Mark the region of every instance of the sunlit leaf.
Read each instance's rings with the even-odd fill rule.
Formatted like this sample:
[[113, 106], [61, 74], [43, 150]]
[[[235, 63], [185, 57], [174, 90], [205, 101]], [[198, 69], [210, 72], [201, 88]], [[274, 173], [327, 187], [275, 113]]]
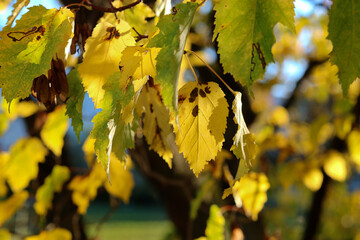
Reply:
[[242, 103], [241, 99], [242, 95], [240, 92], [237, 92], [233, 104], [232, 109], [234, 113], [234, 120], [238, 125], [238, 129], [233, 139], [234, 140], [233, 145], [230, 150], [232, 150], [236, 157], [240, 160], [237, 173], [235, 179], [238, 180], [248, 171], [251, 166], [251, 161], [255, 159], [257, 152], [257, 146], [255, 142], [255, 137], [248, 129], [245, 122], [242, 111]]
[[20, 191], [26, 187], [32, 179], [36, 177], [38, 173], [38, 163], [43, 162], [48, 151], [46, 149], [38, 138], [31, 138], [27, 139], [21, 139], [10, 147], [10, 157], [6, 164], [5, 171], [5, 175], [10, 186], [12, 191], [16, 192]]
[[207, 238], [207, 240], [222, 240], [226, 238], [224, 238], [225, 228], [225, 219], [221, 211], [218, 206], [214, 205], [211, 205], [210, 210], [210, 215], [207, 221], [207, 225], [205, 230], [205, 234]]
[[166, 162], [171, 169], [172, 165], [172, 159], [173, 155], [168, 142], [168, 137], [172, 132], [170, 124], [169, 112], [163, 104], [158, 85], [152, 86], [148, 84], [144, 86], [138, 100], [138, 104], [142, 110], [138, 113], [140, 116], [143, 110], [144, 114], [142, 131], [151, 149], [157, 152]]
[[231, 73], [235, 79], [244, 85], [251, 86], [253, 82], [263, 77], [266, 65], [274, 61], [271, 51], [272, 46], [275, 42], [275, 37], [273, 31], [274, 26], [279, 22], [286, 26], [295, 32], [294, 21], [294, 7], [293, 0], [218, 0], [215, 5], [215, 26], [213, 40], [217, 37], [220, 57], [220, 61], [223, 66], [225, 73]]
[[275, 108], [271, 113], [269, 120], [270, 123], [281, 127], [287, 125], [289, 122], [289, 116], [288, 112], [285, 107], [279, 106]]
[[192, 20], [198, 5], [197, 3], [187, 3], [185, 4], [179, 4], [175, 5], [176, 12], [173, 13], [175, 14], [163, 16], [158, 23], [159, 32], [155, 37], [151, 39], [147, 47], [157, 47], [161, 49], [156, 59], [157, 63], [157, 76], [155, 82], [160, 84], [162, 88], [161, 95], [162, 95], [164, 104], [171, 109], [177, 109], [177, 105], [178, 77], [185, 44]]
[[[111, 18], [113, 21], [105, 21], [101, 18], [94, 29], [91, 36], [87, 40], [85, 46], [84, 61], [79, 65], [78, 70], [82, 79], [84, 87], [94, 102], [96, 107], [98, 107], [102, 98], [104, 99], [105, 91], [103, 87], [108, 77], [114, 73], [119, 71], [119, 64], [122, 55], [122, 51], [128, 46], [135, 46], [135, 41], [131, 34], [131, 28], [125, 20]], [[131, 65], [131, 62], [126, 63]]]
[[[8, 191], [8, 189], [5, 182], [6, 180], [6, 176], [4, 171], [0, 171], [0, 197], [2, 197], [6, 195]], [[10, 158], [10, 154], [6, 152], [0, 152], [0, 169], [5, 169], [7, 163]]]
[[[179, 152], [182, 152], [189, 163], [191, 168], [197, 177], [209, 160], [216, 158], [217, 153], [221, 150], [224, 139], [223, 133], [224, 134], [226, 126], [226, 120], [228, 112], [227, 108], [228, 108], [227, 102], [221, 89], [216, 83], [212, 82], [205, 84], [200, 84], [196, 82], [187, 82], [179, 91], [179, 102], [178, 121], [173, 124], [176, 137], [176, 143], [179, 148]], [[224, 111], [215, 111], [219, 105], [223, 107]]]
[[5, 221], [12, 217], [15, 213], [25, 202], [29, 195], [28, 192], [24, 191], [19, 192], [15, 193], [14, 193], [10, 198], [4, 201], [0, 201], [0, 226], [2, 226]]
[[347, 95], [350, 84], [358, 77], [360, 77], [360, 57], [358, 53], [360, 50], [360, 30], [358, 27], [360, 23], [360, 1], [348, 1], [334, 0], [330, 10], [329, 25], [328, 29], [329, 33], [328, 38], [332, 41], [333, 49], [330, 55], [330, 61], [338, 66], [339, 70], [338, 72], [339, 78], [344, 94]]
[[29, 4], [30, 0], [17, 0], [17, 1], [13, 6], [13, 10], [11, 15], [9, 16], [6, 24], [7, 26], [11, 26], [14, 21], [22, 9]]
[[129, 203], [129, 201], [133, 187], [134, 187], [134, 181], [132, 173], [129, 171], [131, 170], [130, 166], [131, 160], [127, 158], [126, 165], [124, 163], [117, 160], [111, 162], [110, 169], [110, 173], [111, 185], [109, 181], [105, 181], [105, 189], [111, 194], [121, 199], [126, 203]]
[[0, 11], [6, 10], [9, 6], [11, 4], [11, 0], [1, 0], [0, 3]]
[[67, 76], [67, 77], [69, 88], [69, 98], [66, 103], [66, 113], [69, 117], [71, 120], [71, 124], [77, 136], [79, 141], [80, 141], [80, 132], [82, 131], [83, 127], [82, 113], [82, 109], [85, 93], [84, 87], [82, 85], [80, 76], [76, 68], [75, 67]]
[[95, 139], [88, 137], [85, 141], [82, 147], [82, 151], [83, 150], [85, 155], [85, 159], [88, 165], [88, 167], [92, 167], [94, 163], [95, 157], [95, 149], [94, 147], [95, 143]]
[[46, 215], [48, 210], [52, 207], [52, 203], [53, 197], [55, 192], [60, 192], [64, 183], [70, 178], [70, 171], [67, 167], [58, 165], [55, 165], [53, 169], [51, 174], [46, 178], [44, 184], [40, 186], [36, 193], [36, 201], [34, 205], [35, 210], [37, 214], [42, 215]]
[[56, 228], [49, 231], [43, 231], [38, 235], [27, 237], [26, 236], [25, 240], [71, 240], [72, 238], [71, 232], [66, 229], [60, 228]]
[[306, 172], [307, 173], [303, 176], [302, 180], [306, 187], [308, 187], [311, 191], [315, 191], [319, 190], [322, 184], [323, 180], [323, 175], [321, 171], [317, 168], [313, 168]]
[[81, 214], [85, 214], [89, 205], [89, 202], [96, 197], [98, 188], [103, 185], [106, 180], [106, 174], [100, 164], [95, 164], [89, 174], [85, 176], [77, 176], [72, 179], [68, 186], [69, 190], [73, 191], [72, 194], [72, 199], [74, 203], [78, 206], [78, 212]]
[[36, 103], [29, 101], [21, 101], [20, 103], [19, 99], [16, 99], [9, 103], [5, 100], [2, 101], [2, 108], [4, 113], [10, 120], [14, 120], [19, 117], [25, 118], [30, 116], [37, 112], [40, 108]]
[[360, 131], [352, 131], [349, 135], [347, 139], [347, 142], [350, 155], [352, 160], [360, 167], [360, 144]]
[[60, 106], [62, 107], [57, 107], [55, 111], [48, 114], [46, 122], [43, 127], [40, 133], [40, 135], [44, 143], [55, 155], [60, 156], [62, 152], [62, 150], [64, 143], [64, 137], [68, 128], [68, 119], [65, 114], [66, 110], [65, 106]]
[[336, 151], [331, 151], [325, 156], [324, 169], [327, 175], [328, 175], [333, 179], [341, 182], [345, 180], [347, 176], [347, 170], [346, 161], [342, 154]]
[[[249, 174], [245, 174], [239, 181], [236, 181], [232, 188], [233, 196], [237, 207], [243, 207], [245, 211], [246, 215], [252, 218], [252, 220], [256, 221], [258, 217], [258, 213], [262, 210], [266, 201], [267, 201], [267, 197], [266, 192], [271, 187], [265, 174], [261, 173], [250, 172]], [[228, 192], [224, 192], [223, 198], [226, 197]]]
[[29, 11], [23, 15], [21, 19], [17, 21], [15, 27], [6, 26], [0, 34], [0, 85], [2, 89], [2, 94], [5, 98], [9, 102], [15, 98], [26, 98], [31, 92], [31, 87], [33, 79], [43, 74], [47, 74], [51, 64], [51, 60], [57, 53], [64, 56], [64, 42], [71, 38], [72, 32], [71, 21], [73, 14], [69, 9], [65, 8], [58, 10], [54, 9], [48, 10], [41, 6], [29, 7]]

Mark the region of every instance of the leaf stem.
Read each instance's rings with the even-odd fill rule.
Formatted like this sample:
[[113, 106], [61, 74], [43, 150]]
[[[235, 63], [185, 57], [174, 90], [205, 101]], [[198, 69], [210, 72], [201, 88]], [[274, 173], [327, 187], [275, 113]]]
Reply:
[[228, 88], [231, 93], [233, 93], [234, 96], [236, 96], [236, 92], [232, 89], [230, 87], [216, 72], [213, 68], [200, 57], [196, 52], [189, 50], [185, 50], [185, 55], [189, 54], [190, 53], [194, 55], [205, 64], [208, 69], [217, 76], [219, 80], [221, 80], [222, 83]]
[[190, 68], [191, 68], [193, 74], [197, 82], [199, 82], [196, 74], [193, 68], [187, 55], [186, 53], [185, 55], [186, 59]]

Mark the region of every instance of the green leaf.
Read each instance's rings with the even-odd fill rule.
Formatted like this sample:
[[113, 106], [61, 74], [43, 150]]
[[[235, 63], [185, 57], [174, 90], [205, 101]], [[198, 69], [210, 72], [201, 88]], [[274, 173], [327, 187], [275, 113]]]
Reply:
[[124, 159], [125, 149], [134, 146], [134, 136], [129, 125], [124, 122], [121, 116], [121, 109], [125, 106], [130, 103], [134, 95], [134, 89], [131, 83], [127, 88], [123, 89], [118, 88], [120, 84], [119, 81], [121, 76], [121, 72], [116, 72], [107, 79], [107, 82], [104, 86], [105, 94], [103, 99], [100, 103], [100, 108], [103, 110], [97, 114], [93, 119], [94, 125], [93, 129], [91, 133], [91, 138], [95, 139], [95, 150], [98, 160], [105, 169], [109, 170], [110, 158], [112, 151], [119, 160]]
[[330, 61], [338, 66], [339, 69], [338, 74], [344, 95], [347, 95], [348, 89], [351, 83], [358, 77], [360, 77], [360, 57], [359, 53], [360, 49], [360, 31], [359, 27], [360, 23], [360, 1], [349, 1], [351, 0], [344, 1], [334, 0], [330, 12], [329, 26], [328, 29], [329, 33], [328, 37], [332, 42], [333, 46], [333, 50], [330, 55]]
[[43, 74], [47, 74], [51, 66], [51, 59], [57, 55], [64, 56], [64, 44], [71, 36], [71, 22], [70, 17], [74, 15], [70, 10], [66, 9], [54, 10], [48, 10], [40, 5], [35, 7], [29, 8], [29, 12], [23, 15], [21, 19], [17, 21], [15, 27], [6, 26], [0, 34], [0, 86], [2, 89], [2, 94], [8, 102], [15, 98], [26, 98], [31, 92], [31, 87], [33, 79]]
[[237, 81], [244, 85], [250, 87], [255, 80], [262, 78], [265, 72], [265, 66], [274, 60], [271, 51], [272, 46], [275, 42], [273, 31], [274, 26], [279, 22], [288, 27], [295, 33], [294, 20], [294, 9], [293, 0], [219, 0], [214, 8], [216, 12], [215, 17], [215, 27], [213, 41], [217, 36], [220, 57], [220, 61], [223, 66], [225, 73], [231, 73]]
[[158, 47], [162, 48], [157, 57], [157, 75], [155, 81], [161, 84], [162, 88], [162, 95], [164, 104], [172, 109], [177, 110], [177, 103], [178, 77], [182, 58], [186, 40], [195, 12], [198, 6], [198, 3], [187, 3], [185, 4], [179, 4], [175, 6], [176, 11], [174, 14], [163, 16], [157, 25], [160, 31], [155, 37], [151, 39], [147, 47]]
[[222, 240], [224, 239], [224, 235], [225, 229], [224, 230], [225, 224], [225, 219], [221, 212], [220, 208], [219, 207], [215, 205], [211, 205], [210, 210], [210, 214], [209, 219], [208, 219], [206, 228], [205, 233], [207, 240]]
[[67, 101], [66, 108], [66, 114], [72, 119], [71, 124], [78, 138], [78, 139], [80, 143], [80, 133], [83, 129], [82, 111], [84, 96], [85, 96], [85, 92], [84, 88], [82, 84], [82, 80], [76, 67], [67, 75], [67, 78], [69, 86], [69, 93], [70, 97]]
[[64, 183], [70, 178], [70, 171], [67, 167], [58, 165], [55, 165], [50, 175], [45, 179], [45, 183], [37, 190], [36, 195], [36, 201], [34, 205], [35, 211], [36, 209], [37, 214], [42, 215], [46, 215], [48, 210], [52, 207], [52, 202], [54, 195], [55, 192], [60, 192]]

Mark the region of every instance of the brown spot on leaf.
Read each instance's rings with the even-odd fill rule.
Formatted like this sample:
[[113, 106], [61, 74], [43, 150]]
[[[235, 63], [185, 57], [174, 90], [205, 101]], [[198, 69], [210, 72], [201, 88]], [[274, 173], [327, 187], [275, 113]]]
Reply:
[[206, 93], [201, 89], [199, 91], [200, 96], [204, 98], [206, 97]]
[[198, 105], [197, 105], [193, 108], [192, 113], [192, 115], [195, 117], [199, 116], [198, 115], [198, 110], [199, 112]]
[[150, 112], [153, 113], [153, 104], [150, 104]]
[[205, 91], [208, 95], [209, 94], [211, 93], [210, 88], [208, 85], [205, 89]]
[[181, 95], [179, 95], [178, 98], [178, 103], [181, 104], [183, 103], [186, 98], [185, 96]]
[[190, 94], [189, 102], [191, 103], [195, 101], [198, 95], [198, 88], [197, 87], [193, 89]]
[[104, 39], [105, 40], [110, 40], [115, 37], [117, 40], [120, 36], [120, 33], [118, 31], [115, 27], [109, 27], [106, 29], [107, 33]]

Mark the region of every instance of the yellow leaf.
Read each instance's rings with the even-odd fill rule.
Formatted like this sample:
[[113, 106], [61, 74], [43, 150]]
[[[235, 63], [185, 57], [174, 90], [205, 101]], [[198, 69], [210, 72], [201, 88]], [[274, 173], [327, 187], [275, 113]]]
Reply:
[[340, 153], [336, 151], [331, 151], [326, 157], [324, 164], [324, 170], [326, 173], [328, 175], [333, 179], [341, 182], [345, 180], [347, 176], [347, 170], [346, 161], [341, 153]]
[[92, 167], [95, 161], [95, 149], [94, 147], [95, 143], [95, 139], [88, 137], [84, 143], [82, 147], [82, 151], [83, 150], [85, 155], [85, 159], [88, 165], [88, 167]]
[[169, 117], [169, 113], [165, 106], [163, 105], [159, 89], [159, 85], [151, 86], [147, 83], [142, 90], [137, 103], [141, 107], [136, 107], [141, 111], [137, 114], [141, 115], [143, 109], [145, 113], [144, 115], [142, 131], [151, 149], [157, 152], [166, 162], [171, 169], [172, 166], [172, 159], [173, 155], [170, 148], [169, 144], [167, 140], [169, 135], [172, 134], [171, 126], [169, 123], [170, 119]]
[[20, 191], [22, 192], [14, 193], [9, 199], [0, 202], [0, 226], [2, 226], [5, 221], [12, 217], [17, 210], [23, 205], [28, 197], [28, 192], [24, 191]]
[[[4, 171], [0, 171], [0, 197], [2, 197], [6, 195], [8, 191], [8, 189], [5, 182], [6, 180], [6, 176]], [[5, 167], [10, 157], [10, 154], [5, 152], [0, 152], [0, 169], [5, 169]]]
[[[119, 70], [119, 62], [120, 62], [123, 50], [128, 46], [135, 46], [135, 41], [131, 34], [131, 28], [127, 22], [123, 20], [107, 17], [112, 20], [106, 21], [101, 19], [94, 29], [91, 37], [88, 38], [85, 45], [84, 61], [79, 65], [78, 70], [83, 80], [83, 84], [89, 95], [93, 100], [97, 108], [101, 100], [104, 96], [105, 92], [103, 87], [108, 77]], [[107, 14], [104, 18], [108, 16]]]
[[40, 133], [40, 135], [45, 145], [57, 156], [61, 156], [62, 150], [64, 143], [64, 137], [68, 128], [68, 119], [66, 115], [65, 114], [66, 110], [65, 106], [60, 106], [62, 107], [57, 107], [55, 111], [48, 114], [48, 116], [46, 122], [43, 127]]
[[37, 190], [36, 195], [36, 201], [34, 205], [34, 207], [36, 211], [39, 215], [46, 215], [48, 210], [52, 207], [52, 203], [53, 197], [55, 192], [60, 192], [65, 181], [66, 182], [70, 177], [70, 171], [67, 167], [58, 165], [55, 165], [53, 169], [51, 174], [45, 179], [45, 183]]
[[92, 200], [96, 197], [98, 188], [103, 185], [103, 184], [106, 179], [106, 174], [102, 167], [99, 163], [95, 163], [89, 175], [85, 176], [77, 176], [72, 179], [68, 186], [69, 190], [73, 191], [72, 195], [72, 199], [74, 203], [78, 206], [78, 212], [81, 214], [85, 214], [89, 205], [90, 200]]
[[128, 156], [126, 162], [126, 166], [121, 162], [117, 159], [115, 159], [111, 161], [110, 168], [110, 173], [111, 185], [109, 181], [105, 181], [105, 187], [108, 192], [109, 193], [121, 199], [126, 203], [128, 203], [131, 195], [132, 190], [134, 186], [134, 180], [132, 175], [130, 171], [131, 160]]
[[285, 107], [279, 106], [278, 106], [271, 112], [269, 120], [271, 124], [273, 124], [281, 127], [289, 123], [289, 116], [288, 112]]
[[258, 214], [262, 209], [267, 199], [266, 191], [270, 188], [270, 185], [267, 178], [265, 174], [252, 172], [244, 175], [240, 180], [241, 181], [236, 181], [232, 189], [234, 199], [237, 206], [238, 207], [244, 206], [243, 207], [247, 216], [251, 217], [255, 221], [257, 220]]
[[352, 131], [349, 135], [347, 139], [347, 142], [349, 151], [352, 161], [356, 163], [359, 168], [360, 166], [360, 131]]
[[25, 101], [19, 102], [19, 99], [14, 100], [9, 104], [4, 98], [2, 102], [2, 107], [3, 111], [8, 117], [10, 120], [14, 120], [19, 117], [25, 118], [30, 116], [32, 115], [40, 109], [40, 106], [30, 101]]
[[5, 168], [5, 175], [10, 186], [12, 191], [16, 192], [20, 191], [26, 187], [32, 179], [36, 178], [38, 171], [38, 163], [44, 161], [47, 153], [47, 149], [46, 149], [38, 138], [30, 138], [28, 139], [21, 139], [10, 148], [10, 158], [7, 162]]
[[49, 231], [43, 231], [38, 235], [27, 237], [26, 236], [25, 240], [71, 240], [72, 238], [71, 232], [66, 229], [58, 228], [56, 228]]
[[210, 210], [210, 215], [207, 221], [207, 225], [205, 231], [206, 239], [209, 240], [221, 240], [225, 239], [224, 235], [225, 229], [225, 219], [220, 209], [217, 205], [211, 205]]
[[0, 229], [0, 240], [9, 240], [11, 239], [11, 235], [9, 231], [6, 229]]
[[203, 170], [208, 161], [215, 158], [218, 152], [221, 150], [224, 139], [223, 135], [225, 131], [228, 111], [224, 110], [220, 111], [214, 111], [219, 106], [227, 110], [228, 106], [224, 94], [218, 85], [214, 82], [210, 82], [207, 84], [200, 84], [196, 82], [187, 82], [179, 91], [178, 124], [177, 122], [173, 123], [174, 129], [176, 136], [176, 142], [179, 148], [179, 152], [182, 152], [189, 163], [191, 168], [196, 176]]
[[322, 184], [323, 180], [323, 175], [321, 171], [317, 168], [313, 168], [306, 172], [307, 173], [303, 176], [302, 180], [306, 187], [308, 187], [311, 191], [315, 191], [319, 190]]
[[242, 175], [240, 173], [246, 170], [240, 167], [243, 166], [247, 169], [251, 167], [251, 161], [256, 157], [257, 151], [257, 146], [255, 142], [255, 138], [253, 134], [251, 134], [247, 127], [243, 116], [242, 109], [242, 103], [241, 99], [242, 95], [240, 92], [237, 92], [233, 104], [232, 108], [235, 115], [234, 120], [238, 125], [238, 130], [236, 134], [233, 139], [234, 140], [233, 145], [230, 150], [232, 150], [236, 157], [241, 160], [241, 159], [245, 160], [245, 164], [240, 164], [239, 162], [239, 169], [238, 169], [235, 180], [239, 180]]
[[[120, 84], [127, 84], [128, 78], [132, 76], [134, 80], [140, 80], [134, 82], [134, 91], [136, 92], [143, 86], [137, 83], [140, 83], [144, 81], [140, 81], [145, 78], [144, 77], [149, 75], [155, 78], [156, 76], [156, 61], [155, 59], [161, 49], [159, 48], [146, 48], [134, 46], [129, 46], [123, 51], [121, 61], [120, 63], [122, 75], [121, 73]], [[121, 85], [120, 88], [124, 88]]]
[[3, 11], [8, 8], [10, 4], [12, 1], [10, 0], [1, 0], [0, 3], [0, 11]]

